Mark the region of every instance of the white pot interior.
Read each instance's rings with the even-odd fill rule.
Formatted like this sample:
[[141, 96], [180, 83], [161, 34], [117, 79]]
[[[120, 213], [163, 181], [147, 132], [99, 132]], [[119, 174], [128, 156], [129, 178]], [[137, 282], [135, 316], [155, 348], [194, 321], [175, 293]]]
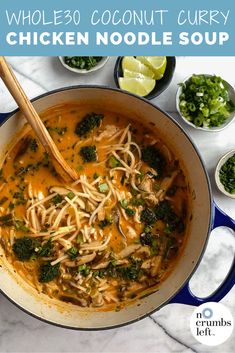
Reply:
[[[192, 272], [199, 260], [207, 239], [208, 230], [210, 226], [211, 208], [210, 192], [206, 175], [197, 152], [185, 134], [173, 121], [151, 104], [128, 94], [105, 88], [84, 87], [57, 92], [39, 99], [33, 104], [39, 112], [57, 104], [70, 101], [78, 101], [83, 105], [88, 104], [96, 108], [103, 108], [127, 116], [155, 123], [162, 137], [167, 136], [166, 140], [176, 154], [181, 160], [190, 184], [192, 193], [192, 219], [189, 228], [189, 237], [183, 253], [176, 267], [162, 284], [156, 292], [144, 298], [137, 301], [118, 312], [103, 312], [93, 309], [88, 310], [80, 309], [73, 305], [53, 300], [42, 294], [38, 295], [36, 291], [28, 285], [17, 275], [6, 260], [2, 248], [0, 248], [0, 288], [11, 300], [30, 313], [49, 322], [73, 328], [90, 329], [110, 327], [127, 323], [140, 318], [160, 307], [176, 293]], [[22, 124], [21, 114], [17, 113], [1, 127], [0, 149], [2, 158], [7, 145]]]

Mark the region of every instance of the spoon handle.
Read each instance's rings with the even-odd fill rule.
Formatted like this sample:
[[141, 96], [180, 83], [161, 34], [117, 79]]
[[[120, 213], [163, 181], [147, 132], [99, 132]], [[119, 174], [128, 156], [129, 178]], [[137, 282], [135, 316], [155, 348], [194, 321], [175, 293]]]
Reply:
[[44, 125], [38, 114], [19, 83], [12, 70], [7, 63], [4, 57], [0, 56], [0, 77], [1, 77], [12, 96], [14, 98], [20, 109], [36, 134], [39, 140], [44, 147], [47, 152], [53, 157], [62, 168], [59, 168], [59, 174], [63, 174], [62, 176], [65, 176], [61, 169], [63, 169], [67, 175], [69, 175], [72, 180], [77, 180], [77, 174], [67, 163], [62, 156], [58, 149]]

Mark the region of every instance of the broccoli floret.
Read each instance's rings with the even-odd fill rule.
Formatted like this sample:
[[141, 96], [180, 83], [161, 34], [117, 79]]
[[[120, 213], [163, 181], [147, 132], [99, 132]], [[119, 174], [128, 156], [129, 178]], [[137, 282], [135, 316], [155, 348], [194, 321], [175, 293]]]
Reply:
[[161, 220], [167, 224], [167, 228], [168, 232], [170, 232], [176, 230], [180, 233], [184, 230], [184, 225], [183, 221], [174, 211], [169, 201], [165, 200], [161, 202], [155, 207], [155, 213], [157, 220]]
[[154, 235], [150, 232], [146, 233], [141, 233], [140, 236], [140, 241], [141, 245], [153, 246], [152, 245], [154, 239], [155, 239]]
[[96, 147], [95, 145], [90, 145], [92, 146], [85, 146], [81, 147], [81, 148], [79, 153], [82, 158], [84, 163], [91, 162], [93, 162], [97, 160], [97, 156]]
[[60, 264], [61, 263], [58, 263], [55, 265], [53, 267], [49, 261], [48, 263], [41, 265], [39, 269], [39, 282], [44, 283], [52, 281], [54, 279], [59, 276], [60, 270], [59, 272]]
[[145, 208], [141, 213], [140, 217], [140, 221], [148, 225], [154, 224], [156, 221], [156, 217], [154, 211], [150, 208]]
[[28, 237], [22, 237], [24, 238], [19, 238], [15, 239], [15, 241], [13, 245], [13, 250], [17, 258], [22, 261], [29, 260], [32, 255], [33, 255], [35, 247], [35, 241], [32, 239]]
[[103, 114], [89, 113], [77, 124], [75, 131], [76, 134], [81, 137], [86, 137], [94, 128], [99, 127], [104, 116]]
[[164, 170], [165, 164], [165, 159], [163, 155], [161, 153], [156, 147], [150, 145], [148, 146], [144, 146], [142, 149], [142, 160], [152, 168], [157, 171], [157, 175], [159, 178], [162, 174]]

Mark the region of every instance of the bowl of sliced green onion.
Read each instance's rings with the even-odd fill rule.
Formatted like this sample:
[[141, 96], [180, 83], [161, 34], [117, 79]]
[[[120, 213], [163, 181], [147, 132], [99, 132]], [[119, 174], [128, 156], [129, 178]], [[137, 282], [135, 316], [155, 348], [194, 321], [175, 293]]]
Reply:
[[215, 179], [218, 189], [225, 195], [235, 199], [235, 149], [234, 149], [224, 155], [219, 161], [216, 168], [215, 173]]
[[101, 57], [97, 56], [86, 56], [88, 57], [82, 56], [59, 56], [59, 59], [61, 63], [64, 67], [70, 71], [80, 74], [85, 74], [96, 71], [102, 68], [107, 62], [109, 58], [109, 57], [105, 56]]
[[220, 76], [204, 74], [195, 74], [186, 78], [179, 86], [176, 97], [176, 103], [177, 111], [185, 122], [191, 126], [200, 130], [216, 132], [222, 130], [230, 124], [231, 124], [235, 116], [235, 90], [227, 81], [223, 80]]

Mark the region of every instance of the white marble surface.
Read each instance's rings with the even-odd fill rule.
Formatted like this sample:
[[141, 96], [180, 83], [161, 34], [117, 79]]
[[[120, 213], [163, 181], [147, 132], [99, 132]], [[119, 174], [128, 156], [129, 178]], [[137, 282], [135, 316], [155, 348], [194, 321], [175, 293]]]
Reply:
[[[235, 351], [235, 332], [229, 340], [220, 346], [211, 348], [198, 343], [190, 333], [189, 322], [193, 307], [176, 304], [169, 305], [147, 318], [137, 323], [125, 327], [107, 331], [93, 332], [80, 332], [54, 327], [39, 321], [22, 312], [0, 294], [0, 352], [114, 352], [139, 352], [144, 353], [163, 352], [212, 352], [231, 353]], [[181, 121], [176, 113], [175, 102], [175, 95], [178, 83], [191, 73], [212, 73], [219, 74], [235, 86], [235, 57], [179, 57], [174, 78], [169, 89], [153, 102], [168, 112], [184, 126], [200, 150], [209, 172], [215, 199], [223, 210], [235, 219], [235, 201], [224, 196], [217, 191], [214, 183], [213, 174], [218, 158], [226, 152], [235, 147], [235, 123], [221, 133], [210, 133], [200, 132], [187, 126]], [[10, 57], [8, 59], [25, 90], [31, 98], [50, 90], [66, 86], [89, 83], [106, 85], [114, 87], [113, 74], [115, 58], [111, 58], [105, 67], [99, 72], [85, 76], [80, 76], [72, 73], [63, 68], [56, 57]], [[209, 294], [220, 284], [229, 268], [235, 251], [234, 233], [227, 229], [219, 228], [212, 233], [205, 256], [198, 270], [191, 281], [191, 287], [195, 294], [204, 296]], [[8, 112], [15, 108], [15, 104], [1, 81], [0, 83], [0, 112]], [[222, 301], [235, 314], [235, 287], [230, 292]]]

